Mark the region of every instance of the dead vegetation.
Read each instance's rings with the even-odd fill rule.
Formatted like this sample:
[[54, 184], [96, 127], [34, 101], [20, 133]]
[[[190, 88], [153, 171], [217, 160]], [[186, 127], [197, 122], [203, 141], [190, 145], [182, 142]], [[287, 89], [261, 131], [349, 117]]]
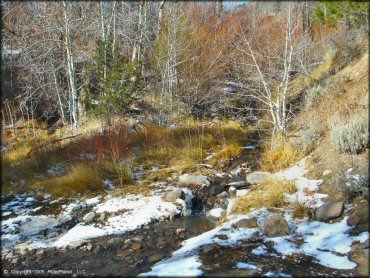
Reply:
[[[35, 149], [28, 158], [27, 154], [35, 146], [26, 144], [5, 151], [3, 155], [3, 189], [7, 192], [19, 192], [40, 189], [44, 192], [60, 195], [68, 195], [80, 192], [101, 190], [103, 178], [108, 178], [116, 185], [125, 190], [135, 192], [143, 191], [146, 185], [136, 186], [132, 176], [135, 167], [144, 167], [146, 178], [152, 181], [166, 180], [173, 173], [181, 173], [185, 171], [196, 171], [210, 153], [216, 153], [213, 159], [207, 162], [216, 167], [221, 167], [227, 165], [231, 158], [235, 158], [239, 155], [242, 144], [247, 141], [247, 130], [234, 121], [201, 122], [193, 120], [188, 120], [173, 127], [159, 127], [149, 124], [143, 125], [135, 131], [130, 129], [127, 125], [117, 125], [114, 132], [104, 133], [95, 132], [53, 144], [47, 143], [55, 140], [55, 136], [45, 137], [43, 141], [44, 147]], [[47, 174], [48, 168], [62, 162], [70, 165], [70, 171], [54, 177]], [[26, 186], [17, 186], [17, 180], [25, 179]], [[35, 175], [44, 175], [42, 179], [35, 182]], [[155, 171], [151, 171], [152, 166], [159, 169]], [[139, 191], [134, 188], [141, 188]]]
[[289, 141], [282, 137], [277, 137], [275, 141], [274, 141], [272, 145], [266, 145], [262, 157], [261, 162], [262, 168], [266, 171], [276, 172], [285, 168], [286, 168], [295, 163], [301, 158], [301, 152], [293, 146]]
[[251, 210], [265, 207], [270, 208], [282, 207], [288, 204], [285, 200], [285, 194], [294, 194], [297, 190], [295, 184], [292, 182], [281, 179], [277, 179], [275, 180], [269, 181], [264, 184], [252, 187], [251, 191], [245, 196], [237, 198], [233, 206], [231, 213], [234, 214], [248, 214]]
[[36, 189], [40, 189], [44, 191], [52, 194], [55, 196], [72, 196], [78, 193], [88, 193], [102, 191], [103, 189], [102, 175], [97, 168], [90, 165], [80, 164], [71, 166], [70, 170], [64, 176], [51, 177], [44, 180], [33, 183], [29, 188]]

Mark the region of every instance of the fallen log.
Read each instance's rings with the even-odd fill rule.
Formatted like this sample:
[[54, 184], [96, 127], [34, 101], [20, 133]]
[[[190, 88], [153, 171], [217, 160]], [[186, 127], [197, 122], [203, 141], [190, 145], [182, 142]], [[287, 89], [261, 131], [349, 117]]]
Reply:
[[33, 148], [27, 153], [26, 157], [29, 158], [30, 158], [32, 152], [37, 149], [48, 146], [48, 145], [52, 145], [59, 142], [69, 139], [72, 139], [82, 135], [83, 134], [79, 134], [71, 136], [70, 136], [58, 139], [52, 140], [54, 141], [44, 143], [37, 146]]

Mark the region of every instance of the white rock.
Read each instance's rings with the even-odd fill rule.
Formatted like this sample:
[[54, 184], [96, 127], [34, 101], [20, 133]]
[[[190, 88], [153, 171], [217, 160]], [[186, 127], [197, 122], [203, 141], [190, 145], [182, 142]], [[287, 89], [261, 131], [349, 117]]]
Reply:
[[215, 208], [211, 210], [206, 214], [214, 218], [218, 219], [225, 215], [226, 213], [226, 211], [224, 209], [220, 208]]
[[90, 212], [88, 213], [83, 217], [83, 221], [86, 223], [88, 223], [92, 222], [95, 216], [95, 213], [94, 212]]
[[202, 185], [210, 185], [210, 183], [207, 178], [206, 176], [200, 175], [196, 175], [184, 174], [179, 177], [179, 183], [181, 184], [185, 184]]

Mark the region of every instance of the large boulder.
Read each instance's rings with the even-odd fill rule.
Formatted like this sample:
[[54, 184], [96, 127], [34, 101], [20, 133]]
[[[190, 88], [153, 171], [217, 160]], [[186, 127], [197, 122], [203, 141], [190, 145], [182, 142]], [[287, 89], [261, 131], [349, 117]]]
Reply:
[[257, 219], [255, 218], [249, 218], [247, 219], [242, 219], [234, 223], [233, 226], [235, 228], [257, 228], [258, 226]]
[[182, 184], [200, 185], [204, 185], [209, 186], [210, 184], [206, 176], [200, 175], [196, 175], [184, 174], [179, 177], [179, 183]]
[[356, 228], [357, 233], [359, 233], [368, 230], [369, 209], [368, 205], [366, 204], [358, 204], [358, 205], [351, 209], [348, 216], [347, 223], [350, 226], [355, 226]]
[[167, 200], [173, 202], [171, 201], [176, 201], [176, 199], [185, 199], [185, 195], [182, 189], [176, 189], [176, 190], [169, 192], [165, 195], [165, 197]]
[[338, 202], [327, 202], [322, 205], [318, 208], [315, 209], [314, 214], [314, 219], [315, 219], [319, 221], [326, 222], [335, 219], [339, 218], [343, 213], [344, 209], [344, 202], [340, 201], [336, 201]]
[[273, 174], [272, 174], [268, 172], [257, 171], [246, 175], [246, 181], [251, 184], [262, 184], [273, 178]]
[[264, 228], [264, 234], [269, 237], [277, 237], [289, 235], [289, 226], [287, 222], [283, 217], [279, 216], [272, 216], [265, 221]]

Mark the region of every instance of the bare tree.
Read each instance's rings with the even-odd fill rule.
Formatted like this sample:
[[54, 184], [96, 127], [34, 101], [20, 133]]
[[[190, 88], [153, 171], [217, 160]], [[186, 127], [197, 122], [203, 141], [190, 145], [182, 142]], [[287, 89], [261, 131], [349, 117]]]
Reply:
[[[270, 118], [274, 128], [274, 133], [286, 135], [287, 124], [292, 115], [292, 111], [287, 102], [290, 96], [290, 85], [293, 74], [297, 74], [302, 66], [300, 57], [310, 45], [307, 35], [302, 32], [300, 18], [298, 15], [296, 4], [289, 3], [284, 8], [284, 14], [280, 18], [275, 16], [276, 21], [266, 18], [265, 23], [248, 32], [240, 32], [240, 43], [237, 49], [239, 54], [234, 62], [235, 66], [239, 69], [239, 77], [243, 82], [244, 90], [247, 96], [257, 99], [270, 114]], [[269, 30], [273, 26], [275, 31]]]
[[135, 41], [133, 48], [132, 56], [131, 60], [133, 64], [134, 63], [140, 60], [141, 54], [142, 43], [143, 35], [143, 24], [144, 10], [145, 0], [141, 0], [140, 3], [139, 7], [138, 20], [138, 24]]

